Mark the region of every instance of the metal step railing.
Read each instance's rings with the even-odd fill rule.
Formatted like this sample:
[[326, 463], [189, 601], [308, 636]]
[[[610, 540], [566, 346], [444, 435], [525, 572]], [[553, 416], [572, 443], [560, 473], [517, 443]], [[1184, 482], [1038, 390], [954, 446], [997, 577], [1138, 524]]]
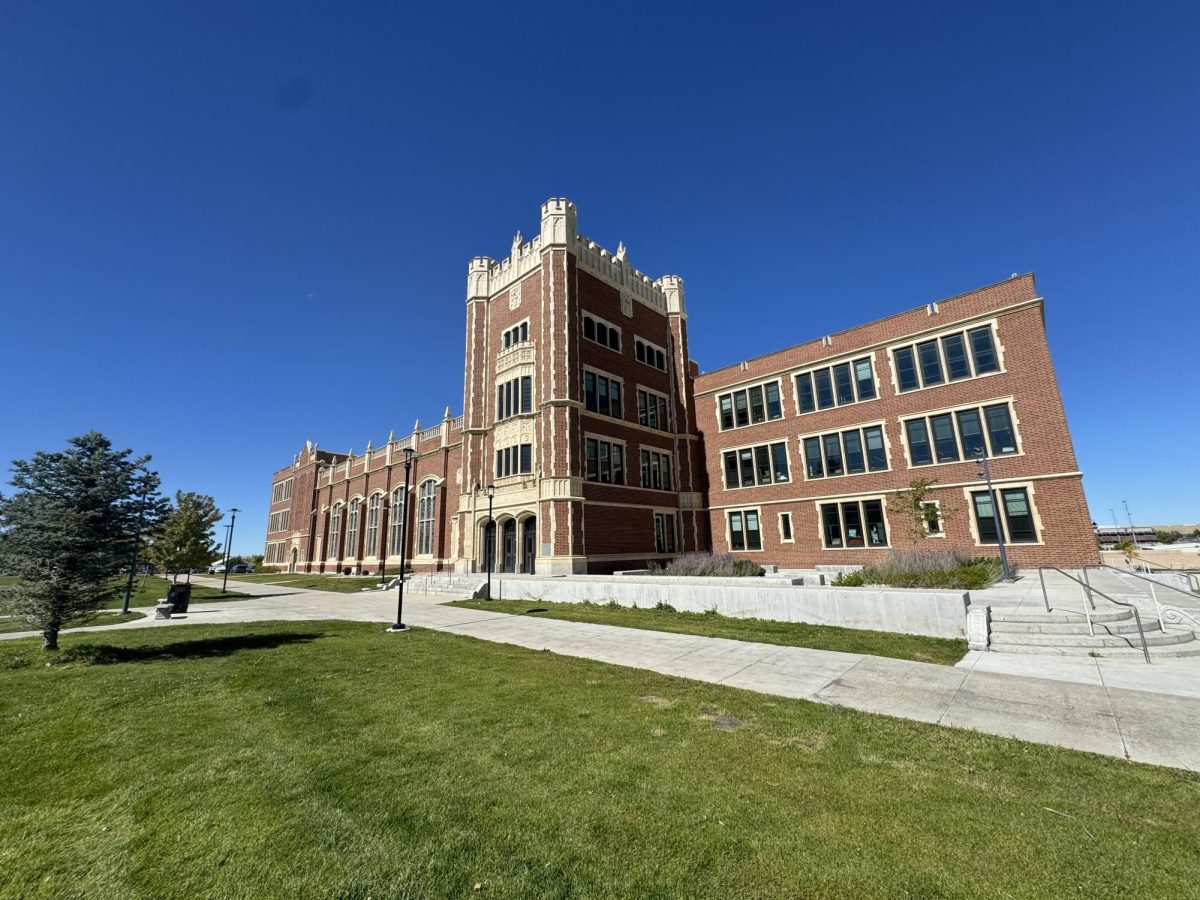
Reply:
[[1090, 635], [1095, 636], [1094, 627], [1089, 609], [1094, 612], [1095, 605], [1091, 595], [1095, 594], [1115, 605], [1129, 608], [1133, 612], [1146, 664], [1151, 664], [1150, 656], [1139, 611], [1134, 604], [1114, 599], [1095, 588], [1091, 586], [1087, 579], [1087, 569], [1081, 569], [1082, 580], [1073, 576], [1060, 568], [1051, 566], [1039, 567], [1039, 572], [1044, 600], [1049, 612], [1049, 603], [1046, 592], [1044, 572], [1048, 570], [1057, 572], [1072, 581], [1080, 585], [1083, 590], [1084, 600], [1083, 609]]
[[1200, 631], [1200, 612], [1190, 613], [1176, 606], [1161, 604], [1158, 598], [1157, 588], [1164, 588], [1175, 591], [1194, 601], [1198, 598], [1189, 591], [1163, 583], [1134, 571], [1103, 564], [1100, 568], [1114, 571], [1120, 574], [1131, 576], [1149, 584], [1151, 597], [1161, 630], [1165, 632], [1167, 623], [1187, 628], [1185, 621], [1191, 623], [1191, 631]]

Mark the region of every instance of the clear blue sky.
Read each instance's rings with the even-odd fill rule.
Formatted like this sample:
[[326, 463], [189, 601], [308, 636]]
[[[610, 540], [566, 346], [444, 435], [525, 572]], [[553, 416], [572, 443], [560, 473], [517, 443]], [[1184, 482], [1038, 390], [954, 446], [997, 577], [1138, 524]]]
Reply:
[[606, 4], [128, 3], [9, 2], [0, 16], [0, 297], [2, 321], [0, 461], [26, 456], [93, 427], [155, 458], [167, 486], [211, 493], [222, 507], [241, 507], [235, 550], [261, 553], [270, 475], [310, 438], [340, 452], [461, 410], [465, 268], [471, 255], [506, 256], [513, 232], [535, 233], [541, 200], [566, 195], [579, 205], [581, 231], [611, 249], [622, 239], [638, 269], [686, 277], [693, 356], [708, 369], [1034, 270], [1094, 519], [1104, 524], [1125, 497], [1140, 522], [1200, 520], [1200, 303], [1200, 5], [1180, 4], [715, 4]]

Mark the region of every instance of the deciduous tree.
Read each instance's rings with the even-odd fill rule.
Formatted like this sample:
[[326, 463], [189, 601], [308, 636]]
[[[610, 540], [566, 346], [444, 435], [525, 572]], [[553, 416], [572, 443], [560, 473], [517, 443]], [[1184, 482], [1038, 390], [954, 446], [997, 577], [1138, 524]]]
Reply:
[[164, 573], [176, 575], [182, 571], [206, 567], [222, 553], [214, 538], [214, 528], [222, 516], [212, 497], [191, 492], [176, 491], [174, 505], [153, 533], [146, 554], [147, 558]]

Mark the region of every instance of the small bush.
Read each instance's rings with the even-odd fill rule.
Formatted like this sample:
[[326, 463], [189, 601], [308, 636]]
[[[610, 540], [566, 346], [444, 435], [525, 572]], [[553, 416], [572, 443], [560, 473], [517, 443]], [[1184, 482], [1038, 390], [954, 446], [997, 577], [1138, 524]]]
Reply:
[[676, 612], [675, 608], [669, 604], [662, 601], [656, 603], [655, 609], [660, 611], [671, 612]]
[[1000, 579], [1002, 570], [999, 559], [994, 557], [972, 557], [955, 550], [910, 550], [906, 551], [891, 551], [881, 563], [867, 567], [858, 572], [842, 574], [832, 583], [836, 586], [855, 586], [878, 585], [894, 587], [963, 590], [986, 588]]
[[664, 566], [650, 565], [650, 574], [658, 576], [724, 577], [757, 577], [765, 574], [765, 569], [753, 561], [737, 558], [730, 554], [694, 553], [684, 553], [669, 562]]

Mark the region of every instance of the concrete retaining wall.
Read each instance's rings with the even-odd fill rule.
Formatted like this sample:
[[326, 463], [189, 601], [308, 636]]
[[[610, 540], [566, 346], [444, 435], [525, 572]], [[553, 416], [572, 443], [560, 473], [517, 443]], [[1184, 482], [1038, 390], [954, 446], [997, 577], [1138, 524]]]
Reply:
[[493, 595], [496, 599], [604, 603], [615, 601], [622, 606], [647, 608], [664, 602], [679, 611], [698, 612], [713, 610], [725, 616], [828, 625], [951, 638], [965, 638], [968, 594], [960, 591], [932, 591], [909, 589], [810, 587], [765, 583], [763, 579], [582, 576], [547, 578], [505, 576], [493, 582]]

